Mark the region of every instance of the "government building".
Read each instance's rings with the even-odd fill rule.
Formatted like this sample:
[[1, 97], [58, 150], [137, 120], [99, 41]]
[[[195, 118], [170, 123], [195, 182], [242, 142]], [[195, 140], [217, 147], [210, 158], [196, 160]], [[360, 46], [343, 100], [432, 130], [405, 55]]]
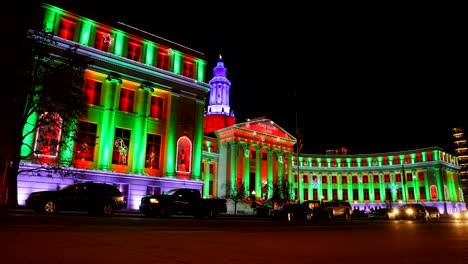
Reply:
[[[89, 181], [108, 183], [117, 186], [125, 196], [128, 210], [137, 210], [143, 195], [158, 194], [176, 187], [189, 187], [201, 190], [204, 197], [228, 198], [241, 185], [249, 196], [254, 195], [259, 202], [271, 199], [275, 185], [282, 181], [288, 181], [290, 196], [295, 201], [336, 199], [349, 201], [357, 210], [368, 210], [399, 203], [421, 203], [438, 207], [440, 212], [448, 214], [466, 209], [461, 183], [458, 159], [441, 148], [433, 147], [397, 152], [351, 155], [344, 149], [330, 151], [320, 155], [295, 152], [296, 138], [267, 117], [261, 117], [237, 123], [229, 99], [231, 84], [227, 77], [227, 70], [221, 55], [208, 82], [205, 54], [119, 22], [103, 22], [92, 17], [84, 17], [58, 6], [42, 3], [45, 29], [51, 31], [59, 49], [66, 49], [77, 45], [77, 52], [90, 58], [92, 62], [85, 71], [83, 88], [88, 98], [89, 109], [87, 117], [79, 120], [72, 150], [47, 146], [42, 139], [52, 127], [42, 127], [25, 139], [25, 143], [50, 161], [71, 161], [66, 165], [67, 175], [42, 170], [37, 158], [25, 148], [22, 152], [26, 158], [21, 165], [22, 172], [18, 177], [18, 204], [23, 205], [30, 192], [60, 188], [74, 182]], [[28, 122], [34, 123], [43, 118], [61, 118], [48, 113], [35, 113]]]

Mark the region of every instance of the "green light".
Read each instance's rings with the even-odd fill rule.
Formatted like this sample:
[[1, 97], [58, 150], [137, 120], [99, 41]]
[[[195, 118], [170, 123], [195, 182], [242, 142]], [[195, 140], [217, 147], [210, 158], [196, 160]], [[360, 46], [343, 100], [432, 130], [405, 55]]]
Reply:
[[124, 35], [126, 35], [122, 32], [116, 32], [115, 41], [115, 45], [114, 54], [118, 56], [122, 56], [123, 55], [124, 39]]
[[37, 119], [37, 113], [33, 113], [33, 114], [29, 116], [25, 125], [23, 128], [23, 143], [21, 149], [21, 156], [23, 157], [27, 157], [30, 155], [34, 145], [34, 133], [30, 132], [36, 129], [34, 125], [32, 124], [35, 124]]
[[182, 60], [182, 55], [179, 51], [173, 50], [172, 49], [172, 54], [173, 68], [173, 72], [177, 74], [181, 74], [182, 66], [181, 68]]
[[202, 82], [206, 81], [205, 80], [205, 76], [206, 62], [200, 59], [197, 59], [195, 60], [197, 73], [196, 75], [197, 81]]
[[82, 22], [82, 26], [80, 38], [79, 43], [83, 45], [89, 45], [90, 36], [91, 34], [91, 30], [92, 26], [95, 26], [95, 23], [89, 20], [87, 20]]
[[155, 48], [153, 44], [149, 42], [148, 41], [146, 48], [146, 57], [145, 64], [152, 66], [153, 66], [154, 56], [154, 52]]

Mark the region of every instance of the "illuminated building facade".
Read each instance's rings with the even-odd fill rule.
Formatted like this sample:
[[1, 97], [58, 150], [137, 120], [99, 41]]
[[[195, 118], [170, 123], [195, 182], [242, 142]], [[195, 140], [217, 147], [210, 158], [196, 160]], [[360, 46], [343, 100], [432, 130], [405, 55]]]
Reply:
[[468, 146], [464, 129], [461, 127], [456, 127], [452, 129], [455, 151], [461, 168], [460, 171], [460, 175], [465, 197], [465, 202], [468, 194]]
[[[458, 159], [437, 148], [431, 148], [391, 153], [349, 155], [345, 152], [314, 155], [294, 153], [293, 146], [297, 143], [297, 139], [268, 118], [258, 118], [237, 124], [229, 102], [230, 84], [221, 56], [213, 72], [213, 78], [206, 84], [204, 54], [120, 23], [102, 24], [88, 17], [83, 17], [52, 5], [43, 4], [45, 25], [53, 34], [62, 49], [78, 44], [78, 52], [93, 59], [84, 75], [85, 83], [83, 88], [88, 95], [90, 108], [88, 116], [78, 122], [75, 144], [72, 151], [57, 150], [48, 154], [52, 160], [72, 160], [68, 169], [74, 173], [72, 178], [51, 173], [26, 173], [18, 175], [18, 203], [23, 204], [28, 194], [33, 191], [53, 189], [78, 181], [90, 181], [111, 183], [119, 187], [126, 197], [129, 211], [138, 209], [141, 197], [147, 194], [158, 193], [177, 187], [188, 187], [200, 189], [205, 197], [226, 197], [242, 182], [247, 193], [255, 192], [259, 201], [271, 199], [274, 184], [283, 179], [291, 183], [291, 196], [300, 201], [311, 199], [318, 200], [340, 199], [349, 201], [358, 209], [385, 207], [388, 203], [421, 202], [439, 207], [439, 211], [448, 213], [465, 208], [460, 180]], [[41, 167], [31, 159], [23, 162], [22, 169]], [[28, 145], [40, 148], [35, 142], [39, 133], [26, 139]], [[33, 123], [46, 113], [38, 113], [29, 121]], [[205, 96], [209, 96], [205, 110]]]

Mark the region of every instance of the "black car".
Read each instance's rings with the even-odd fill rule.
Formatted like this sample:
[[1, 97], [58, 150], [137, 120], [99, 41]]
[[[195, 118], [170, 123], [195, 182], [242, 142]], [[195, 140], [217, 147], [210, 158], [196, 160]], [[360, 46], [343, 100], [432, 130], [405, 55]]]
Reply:
[[288, 204], [281, 207], [277, 209], [271, 211], [271, 215], [272, 219], [277, 220], [288, 220], [286, 221], [302, 220], [311, 221], [313, 218], [313, 210], [306, 205], [302, 204], [291, 203], [293, 204]]
[[82, 183], [75, 183], [58, 190], [34, 192], [30, 193], [26, 201], [26, 207], [39, 213], [53, 214], [59, 211], [68, 211], [87, 212], [93, 215], [104, 215], [109, 216], [113, 215], [115, 210], [120, 210], [124, 208], [126, 203], [123, 195], [118, 188], [112, 185], [101, 183], [86, 182]]
[[431, 220], [440, 220], [440, 213], [438, 208], [434, 206], [424, 206], [428, 213], [430, 221]]
[[400, 220], [400, 219], [407, 220], [422, 220], [427, 221], [431, 218], [429, 218], [429, 214], [425, 207], [423, 205], [419, 204], [406, 204], [401, 206], [396, 210], [395, 211], [395, 219]]
[[392, 210], [393, 209], [387, 208], [379, 208], [369, 212], [368, 217], [368, 219], [372, 220], [377, 219], [383, 219], [387, 220], [390, 219], [390, 214]]

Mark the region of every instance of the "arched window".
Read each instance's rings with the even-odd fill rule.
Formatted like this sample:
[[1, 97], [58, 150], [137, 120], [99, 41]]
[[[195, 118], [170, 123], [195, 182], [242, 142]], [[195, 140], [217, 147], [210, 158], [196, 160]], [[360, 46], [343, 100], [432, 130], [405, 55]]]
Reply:
[[191, 171], [191, 165], [192, 147], [192, 143], [188, 137], [184, 136], [180, 138], [179, 139], [177, 143], [177, 172], [181, 172], [188, 173]]

